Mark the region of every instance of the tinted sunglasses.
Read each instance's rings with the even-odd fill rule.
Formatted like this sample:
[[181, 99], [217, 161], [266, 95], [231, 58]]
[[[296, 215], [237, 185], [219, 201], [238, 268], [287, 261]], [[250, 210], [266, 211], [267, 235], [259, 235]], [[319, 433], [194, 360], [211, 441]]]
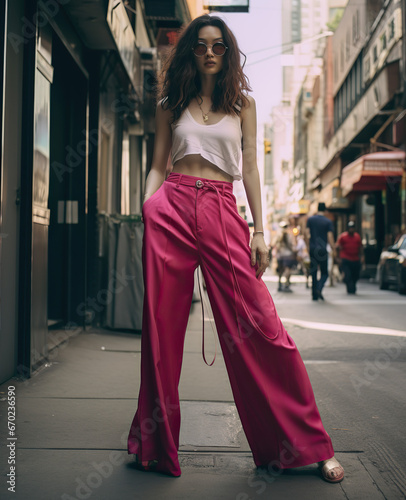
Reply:
[[198, 42], [192, 49], [193, 52], [195, 56], [199, 57], [203, 56], [207, 53], [208, 47], [211, 47], [213, 54], [217, 56], [223, 56], [228, 48], [225, 44], [221, 42], [217, 42], [212, 45], [207, 45], [203, 42]]

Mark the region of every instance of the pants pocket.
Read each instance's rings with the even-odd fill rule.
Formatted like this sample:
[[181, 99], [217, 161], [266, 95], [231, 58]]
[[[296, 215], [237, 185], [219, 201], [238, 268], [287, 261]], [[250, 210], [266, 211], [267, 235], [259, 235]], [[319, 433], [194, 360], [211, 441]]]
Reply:
[[147, 211], [151, 203], [155, 202], [160, 196], [162, 192], [164, 189], [164, 182], [143, 204], [142, 207], [142, 213], [144, 216], [144, 210], [147, 209]]

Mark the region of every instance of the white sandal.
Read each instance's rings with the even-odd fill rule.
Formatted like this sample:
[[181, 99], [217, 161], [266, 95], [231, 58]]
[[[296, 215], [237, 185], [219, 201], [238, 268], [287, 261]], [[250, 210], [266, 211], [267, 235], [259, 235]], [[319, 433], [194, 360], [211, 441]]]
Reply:
[[344, 478], [344, 469], [334, 457], [326, 461], [322, 461], [319, 465], [320, 470], [323, 478], [328, 482], [335, 483], [341, 482]]

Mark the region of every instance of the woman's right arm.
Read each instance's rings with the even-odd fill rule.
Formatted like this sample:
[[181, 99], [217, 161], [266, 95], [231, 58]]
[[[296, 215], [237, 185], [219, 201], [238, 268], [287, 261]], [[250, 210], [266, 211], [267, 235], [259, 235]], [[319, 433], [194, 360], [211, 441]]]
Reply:
[[159, 101], [156, 108], [155, 123], [155, 138], [153, 156], [151, 167], [151, 169], [147, 177], [145, 187], [144, 202], [157, 191], [164, 181], [167, 163], [172, 143], [172, 134], [170, 122], [172, 115], [172, 111], [163, 109], [161, 105], [161, 101]]

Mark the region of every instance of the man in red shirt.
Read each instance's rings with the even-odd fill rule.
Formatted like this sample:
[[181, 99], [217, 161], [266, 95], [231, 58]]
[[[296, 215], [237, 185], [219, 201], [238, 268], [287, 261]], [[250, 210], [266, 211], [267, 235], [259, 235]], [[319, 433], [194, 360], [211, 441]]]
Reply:
[[341, 262], [341, 269], [344, 274], [344, 281], [347, 287], [347, 294], [356, 294], [356, 283], [359, 278], [361, 263], [364, 263], [363, 247], [360, 235], [355, 230], [355, 221], [349, 221], [347, 225], [348, 231], [341, 234], [338, 239], [336, 245]]

